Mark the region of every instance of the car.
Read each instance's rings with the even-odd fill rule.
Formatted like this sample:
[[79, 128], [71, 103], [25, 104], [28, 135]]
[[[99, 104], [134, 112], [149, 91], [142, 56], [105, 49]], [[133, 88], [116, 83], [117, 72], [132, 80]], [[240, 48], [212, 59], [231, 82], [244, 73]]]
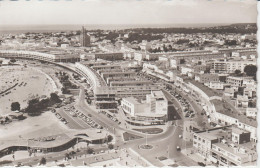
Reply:
[[207, 165], [202, 162], [198, 162], [198, 165], [204, 167]]
[[69, 123], [65, 120], [65, 121], [62, 122], [65, 124]]
[[182, 138], [182, 135], [179, 135], [179, 138]]
[[181, 151], [181, 149], [178, 145], [176, 148], [177, 151]]
[[100, 153], [104, 153], [104, 150], [101, 150]]
[[19, 167], [24, 166], [21, 162], [18, 162], [15, 166], [15, 167]]
[[187, 112], [185, 116], [186, 118], [191, 116], [190, 115], [189, 113], [188, 113]]

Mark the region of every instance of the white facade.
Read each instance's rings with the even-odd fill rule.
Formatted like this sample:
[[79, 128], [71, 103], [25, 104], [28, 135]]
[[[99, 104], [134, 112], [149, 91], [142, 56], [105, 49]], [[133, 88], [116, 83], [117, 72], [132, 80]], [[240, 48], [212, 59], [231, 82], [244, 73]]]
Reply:
[[146, 96], [146, 99], [147, 103], [151, 104], [151, 113], [158, 114], [160, 114], [167, 115], [168, 109], [168, 101], [164, 95], [162, 91], [152, 91], [151, 94]]
[[186, 75], [190, 72], [191, 72], [195, 71], [190, 67], [182, 66], [181, 69], [181, 74]]
[[143, 102], [139, 101], [133, 97], [123, 98], [121, 102], [121, 105], [125, 112], [131, 115], [132, 116], [140, 115], [144, 116], [145, 115], [149, 117], [150, 116], [162, 116], [167, 115], [168, 109], [168, 101], [162, 92], [163, 91], [151, 91], [151, 94], [147, 95], [146, 96], [146, 102]]
[[[209, 82], [209, 83], [208, 87], [212, 89], [223, 90], [224, 86], [224, 83], [220, 82]], [[206, 85], [206, 84], [205, 83], [205, 85]]]

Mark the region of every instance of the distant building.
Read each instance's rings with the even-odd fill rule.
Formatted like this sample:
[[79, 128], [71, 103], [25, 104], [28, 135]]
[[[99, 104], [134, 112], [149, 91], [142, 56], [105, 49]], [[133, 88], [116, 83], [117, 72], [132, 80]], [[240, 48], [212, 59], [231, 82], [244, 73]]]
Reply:
[[229, 61], [225, 60], [217, 60], [212, 63], [211, 68], [215, 70], [215, 72], [220, 72], [233, 73], [237, 70], [239, 70], [243, 73], [244, 72], [244, 68], [248, 65], [256, 65], [256, 61], [241, 60], [243, 61], [237, 60], [235, 61], [234, 59], [233, 61], [227, 60]]
[[218, 82], [219, 80], [219, 78], [217, 74], [195, 74], [195, 81], [197, 81], [201, 83]]
[[83, 26], [82, 29], [80, 37], [80, 43], [82, 47], [89, 47], [90, 45], [90, 37], [87, 33], [85, 28]]
[[95, 59], [100, 59], [112, 61], [119, 60], [123, 60], [124, 58], [124, 53], [120, 53], [121, 52], [117, 53], [95, 53]]

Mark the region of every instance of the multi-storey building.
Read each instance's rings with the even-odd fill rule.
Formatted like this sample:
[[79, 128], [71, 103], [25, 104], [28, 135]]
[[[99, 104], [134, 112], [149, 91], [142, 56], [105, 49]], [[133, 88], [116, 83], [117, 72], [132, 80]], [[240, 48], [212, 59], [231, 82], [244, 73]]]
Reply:
[[208, 161], [210, 161], [217, 166], [247, 166], [251, 165], [251, 166], [256, 164], [257, 155], [256, 150], [256, 143], [250, 141], [250, 132], [241, 129], [234, 126], [220, 127], [208, 130], [196, 132], [193, 135], [193, 147], [197, 153]]
[[[153, 124], [162, 124], [167, 119], [168, 109], [168, 101], [166, 97], [164, 95], [162, 91], [151, 91], [151, 93], [146, 95], [146, 100], [143, 100], [132, 97], [123, 98], [121, 102], [121, 105], [123, 109], [127, 114], [129, 119], [129, 122], [134, 123], [143, 124], [145, 125], [143, 122], [145, 122], [150, 125]], [[140, 123], [140, 121], [144, 121], [142, 122]]]
[[116, 78], [120, 77], [127, 78], [131, 78], [137, 75], [136, 74], [136, 73], [132, 71], [126, 71], [122, 72], [103, 72], [101, 75], [104, 80], [107, 80], [107, 78], [112, 78], [116, 77]]
[[240, 61], [239, 59], [239, 61], [229, 60], [217, 60], [213, 62], [212, 63], [211, 68], [215, 70], [215, 72], [222, 72], [229, 73], [233, 73], [237, 70], [241, 70], [239, 71], [244, 72], [244, 68], [248, 65], [256, 65], [256, 61], [248, 61], [244, 60]]
[[95, 53], [95, 59], [100, 59], [112, 61], [119, 60], [123, 60], [124, 58], [124, 53], [116, 52], [114, 53]]
[[114, 81], [110, 82], [110, 86], [137, 86], [150, 85], [154, 83], [152, 81], [144, 80], [138, 80], [140, 81], [134, 80], [136, 81]]
[[89, 47], [90, 45], [90, 37], [87, 33], [85, 28], [83, 26], [82, 29], [80, 37], [80, 43], [82, 47]]
[[211, 100], [211, 102], [213, 106], [213, 112], [211, 116], [211, 120], [219, 125], [236, 125], [237, 127], [250, 132], [251, 133], [250, 140], [257, 142], [257, 137], [256, 133], [257, 129], [257, 122], [255, 119], [249, 118], [245, 115], [238, 112], [235, 107], [234, 107], [226, 101], [220, 100], [214, 99], [216, 100]]
[[98, 92], [100, 93], [104, 92], [105, 95], [108, 89], [109, 90], [115, 93], [117, 98], [132, 97], [130, 96], [134, 97], [145, 98], [147, 94], [150, 94], [152, 90], [153, 91], [158, 91], [162, 89], [162, 86], [154, 85], [146, 85], [142, 86], [126, 86], [108, 87], [100, 87], [95, 89], [100, 91]]
[[216, 74], [195, 74], [195, 81], [197, 81], [201, 83], [218, 82], [219, 80], [219, 76]]
[[231, 85], [232, 86], [240, 87], [243, 86], [243, 82], [244, 80], [247, 81], [249, 79], [253, 79], [250, 77], [240, 77], [230, 76], [226, 78], [226, 83]]
[[79, 61], [79, 56], [75, 55], [67, 54], [58, 52], [52, 53], [45, 53], [33, 51], [22, 51], [16, 50], [18, 51], [10, 50], [0, 50], [0, 57], [7, 58], [16, 58], [25, 59], [38, 60], [43, 61], [56, 63], [57, 62], [74, 62]]

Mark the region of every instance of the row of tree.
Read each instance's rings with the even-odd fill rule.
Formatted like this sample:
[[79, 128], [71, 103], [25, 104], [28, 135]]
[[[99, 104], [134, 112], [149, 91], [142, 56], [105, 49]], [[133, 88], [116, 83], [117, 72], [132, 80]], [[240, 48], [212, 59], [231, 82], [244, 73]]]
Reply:
[[[59, 97], [56, 93], [51, 93], [50, 96], [50, 98], [41, 99], [41, 101], [39, 98], [35, 98], [28, 101], [28, 105], [24, 110], [24, 112], [28, 114], [30, 116], [35, 116], [40, 115], [43, 111], [44, 110], [51, 106], [52, 106], [57, 103], [61, 103], [62, 102]], [[19, 111], [21, 110], [20, 103], [18, 102], [13, 102], [11, 105], [11, 110], [14, 111]]]

